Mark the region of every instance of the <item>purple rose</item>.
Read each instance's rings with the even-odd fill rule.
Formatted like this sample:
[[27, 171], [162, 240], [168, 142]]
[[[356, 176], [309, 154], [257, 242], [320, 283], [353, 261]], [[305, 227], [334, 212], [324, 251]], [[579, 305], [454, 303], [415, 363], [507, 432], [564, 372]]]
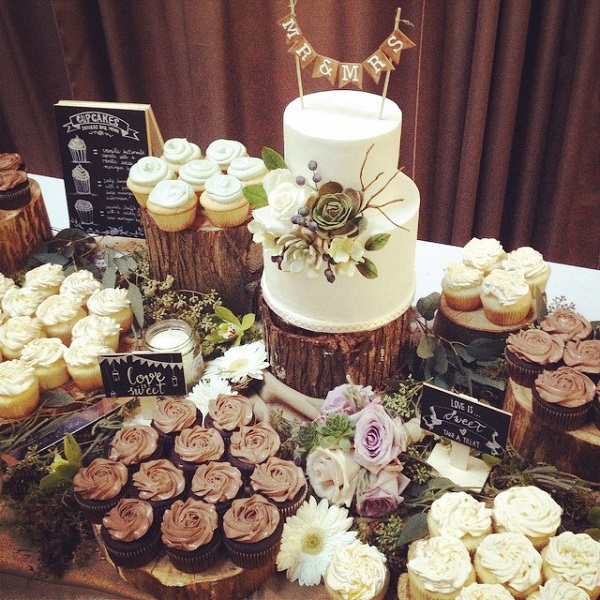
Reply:
[[392, 419], [385, 410], [382, 405], [376, 402], [372, 402], [356, 414], [349, 416], [356, 424], [354, 440], [354, 451], [353, 458], [358, 464], [375, 473], [398, 457], [400, 453], [407, 449], [408, 435], [400, 416]]
[[402, 493], [410, 481], [402, 472], [402, 465], [387, 465], [376, 475], [365, 470], [361, 476], [356, 490], [356, 509], [358, 514], [363, 517], [378, 518], [385, 517], [395, 510], [403, 500]]
[[351, 384], [342, 384], [328, 392], [321, 409], [320, 414], [317, 420], [324, 420], [328, 414], [345, 414], [349, 415], [355, 413], [377, 398], [373, 392], [371, 386], [362, 386]]

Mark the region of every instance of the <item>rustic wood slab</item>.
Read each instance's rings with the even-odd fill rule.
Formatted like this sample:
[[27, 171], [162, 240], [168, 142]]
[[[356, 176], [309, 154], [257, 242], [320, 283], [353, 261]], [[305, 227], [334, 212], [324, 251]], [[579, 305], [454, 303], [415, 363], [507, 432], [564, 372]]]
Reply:
[[33, 249], [39, 242], [50, 239], [53, 235], [46, 208], [39, 185], [35, 180], [30, 178], [31, 201], [25, 207], [15, 210], [5, 211], [0, 209], [0, 272], [7, 276], [11, 275], [20, 270]]
[[600, 483], [600, 430], [590, 422], [579, 429], [567, 432], [548, 429], [546, 425], [538, 422], [532, 412], [532, 393], [530, 389], [520, 385], [509, 379], [503, 408], [513, 414], [509, 438], [519, 454], [533, 461], [553, 464], [559, 469], [572, 473], [586, 480]]

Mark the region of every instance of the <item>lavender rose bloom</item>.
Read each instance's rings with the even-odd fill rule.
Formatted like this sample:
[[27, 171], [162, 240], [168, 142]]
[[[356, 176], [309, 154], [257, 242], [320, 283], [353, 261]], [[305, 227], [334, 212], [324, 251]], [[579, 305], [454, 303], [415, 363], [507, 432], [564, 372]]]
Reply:
[[319, 420], [324, 420], [330, 414], [345, 414], [349, 415], [355, 413], [376, 398], [371, 386], [363, 386], [351, 384], [342, 384], [328, 392], [320, 411]]
[[408, 441], [408, 435], [401, 417], [391, 418], [381, 404], [373, 402], [369, 404], [359, 412], [348, 417], [356, 423], [353, 458], [358, 464], [375, 473], [398, 457], [400, 453], [406, 450]]
[[358, 514], [363, 517], [378, 518], [385, 517], [395, 510], [403, 500], [402, 493], [410, 481], [402, 472], [402, 468], [400, 464], [386, 466], [376, 475], [364, 469], [359, 477], [356, 494], [356, 509]]
[[331, 503], [339, 506], [343, 504], [350, 508], [356, 488], [357, 480], [360, 468], [347, 453], [339, 449], [332, 450], [324, 447], [316, 447], [308, 456], [306, 470], [311, 485], [317, 495], [321, 498], [325, 498]]

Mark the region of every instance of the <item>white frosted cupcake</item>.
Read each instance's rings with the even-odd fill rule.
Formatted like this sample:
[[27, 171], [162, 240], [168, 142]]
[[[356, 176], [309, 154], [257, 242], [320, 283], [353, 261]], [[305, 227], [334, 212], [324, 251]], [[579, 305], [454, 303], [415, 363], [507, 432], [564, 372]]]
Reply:
[[60, 287], [60, 295], [70, 296], [76, 300], [81, 306], [85, 305], [91, 294], [95, 291], [102, 288], [101, 282], [94, 277], [93, 273], [85, 269], [81, 269], [66, 276]]
[[229, 165], [227, 169], [227, 174], [234, 176], [241, 181], [244, 186], [249, 185], [260, 184], [268, 172], [268, 170], [264, 162], [261, 158], [247, 156], [234, 158]]
[[198, 198], [191, 185], [182, 180], [160, 181], [149, 194], [146, 208], [149, 215], [154, 221], [159, 229], [169, 232], [177, 232], [191, 227], [195, 221]]
[[528, 600], [589, 600], [589, 595], [582, 589], [570, 583], [556, 579], [551, 579], [541, 586], [538, 591], [535, 592], [528, 597]]
[[104, 288], [93, 293], [88, 300], [87, 307], [90, 314], [94, 314], [98, 316], [107, 316], [112, 318], [117, 321], [123, 332], [128, 332], [131, 328], [133, 320], [133, 312], [126, 288]]
[[515, 325], [523, 321], [530, 312], [532, 301], [530, 289], [522, 273], [515, 271], [506, 271], [499, 269], [494, 269], [483, 279], [481, 297], [485, 315], [490, 322], [500, 326], [508, 326]]
[[8, 288], [2, 298], [2, 309], [4, 313], [10, 317], [23, 316], [34, 316], [37, 308], [45, 298], [49, 295], [43, 291], [25, 287], [15, 287]]
[[68, 382], [69, 378], [69, 374], [64, 359], [64, 354], [66, 347], [59, 338], [53, 337], [39, 338], [28, 343], [23, 349], [21, 357], [22, 361], [34, 369], [34, 373], [38, 379], [41, 391], [58, 388]]
[[5, 323], [0, 326], [0, 349], [5, 359], [11, 360], [20, 358], [22, 351], [26, 344], [37, 338], [46, 337], [42, 324], [38, 318], [26, 316], [10, 317]]
[[110, 347], [115, 351], [118, 349], [121, 326], [114, 318], [107, 316], [100, 316], [96, 314], [91, 314], [79, 320], [73, 327], [72, 334], [72, 339], [82, 339]]
[[530, 247], [521, 247], [509, 253], [502, 263], [504, 269], [508, 271], [517, 271], [523, 274], [529, 287], [534, 298], [538, 288], [540, 293], [544, 293], [550, 274], [550, 267], [544, 259], [542, 254]]
[[179, 178], [192, 186], [198, 198], [199, 199], [205, 188], [205, 182], [213, 176], [221, 173], [221, 169], [217, 163], [209, 159], [195, 159], [182, 166], [179, 172]]
[[201, 148], [196, 144], [189, 141], [185, 138], [172, 138], [164, 142], [162, 159], [169, 165], [176, 175], [177, 175], [181, 166], [188, 162], [202, 157]]
[[518, 533], [506, 532], [489, 534], [477, 548], [474, 559], [474, 564], [477, 575], [477, 579], [480, 583], [501, 584], [516, 598], [520, 600], [526, 599], [528, 595], [537, 590], [542, 581], [541, 571], [542, 559], [540, 554], [526, 536]]
[[448, 492], [433, 502], [427, 517], [427, 521], [429, 532], [432, 537], [440, 535], [454, 537], [460, 540], [465, 546], [469, 552], [473, 553], [478, 545], [488, 534], [492, 533], [492, 510], [486, 507], [484, 503], [477, 500], [467, 492]]
[[502, 267], [502, 261], [506, 258], [506, 253], [499, 241], [493, 238], [478, 238], [474, 237], [463, 247], [462, 259], [463, 263], [481, 270], [485, 275], [495, 269]]
[[508, 531], [525, 535], [532, 543], [537, 550], [542, 549], [555, 534], [561, 522], [562, 508], [547, 492], [535, 486], [516, 486], [502, 491], [495, 496], [492, 509], [494, 525], [494, 531], [499, 532]]
[[513, 600], [513, 597], [506, 588], [499, 584], [490, 584], [474, 583], [464, 588], [463, 588], [455, 600]]
[[241, 225], [246, 222], [249, 216], [250, 205], [243, 193], [243, 184], [236, 178], [230, 175], [222, 174], [213, 177], [206, 182], [205, 191], [201, 194], [200, 202], [209, 220], [214, 226], [223, 228]]
[[441, 285], [447, 305], [454, 310], [465, 311], [472, 311], [478, 309], [481, 305], [480, 292], [481, 294], [481, 284], [483, 280], [483, 272], [479, 269], [460, 262], [454, 262], [447, 265], [445, 269]]
[[589, 535], [585, 533], [575, 533], [566, 531], [551, 539], [548, 544], [542, 551], [543, 564], [542, 568], [544, 577], [546, 581], [557, 579], [561, 581], [565, 581], [585, 590], [591, 600], [596, 600], [600, 595], [600, 544]]
[[131, 166], [126, 183], [127, 187], [133, 194], [138, 202], [142, 207], [146, 207], [148, 196], [157, 183], [164, 180], [171, 180], [175, 178], [175, 172], [168, 163], [161, 158], [151, 156], [147, 156], [140, 159]]
[[33, 369], [20, 360], [8, 360], [0, 363], [0, 419], [22, 419], [32, 413], [39, 404], [40, 396], [39, 383]]
[[69, 374], [78, 388], [84, 391], [89, 391], [101, 388], [103, 383], [99, 362], [99, 356], [113, 353], [113, 350], [107, 346], [91, 343], [85, 340], [79, 339], [73, 341], [69, 347], [64, 351], [64, 357]]
[[219, 139], [210, 143], [206, 150], [206, 157], [218, 163], [223, 173], [226, 173], [229, 166], [234, 159], [248, 156], [247, 149], [241, 142], [234, 140]]
[[13, 279], [5, 276], [0, 272], [0, 302], [7, 290], [17, 287]]
[[475, 582], [475, 574], [469, 553], [462, 542], [455, 538], [444, 536], [439, 536], [427, 539], [418, 540], [409, 546], [407, 568], [410, 594], [411, 600], [454, 600], [462, 588]]
[[60, 286], [65, 278], [65, 274], [61, 265], [52, 263], [45, 263], [28, 271], [25, 275], [25, 282], [24, 287], [43, 292], [47, 295], [58, 294], [60, 290]]
[[58, 337], [67, 347], [71, 342], [71, 332], [74, 325], [81, 319], [88, 315], [77, 299], [70, 296], [55, 294], [45, 299], [38, 307], [36, 311], [36, 316], [40, 321], [46, 333], [50, 337]]

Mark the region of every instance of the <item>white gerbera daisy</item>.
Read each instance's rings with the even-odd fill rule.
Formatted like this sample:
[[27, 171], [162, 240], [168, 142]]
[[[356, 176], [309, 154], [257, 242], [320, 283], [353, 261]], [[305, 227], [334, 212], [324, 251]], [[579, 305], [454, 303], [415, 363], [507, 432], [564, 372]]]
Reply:
[[227, 380], [219, 377], [214, 377], [209, 379], [204, 378], [197, 383], [188, 394], [187, 398], [192, 401], [201, 412], [204, 418], [208, 413], [208, 407], [211, 399], [216, 399], [220, 394], [229, 395], [234, 395], [239, 392], [233, 391]]
[[204, 373], [203, 378], [208, 379], [217, 377], [229, 380], [233, 383], [239, 383], [248, 378], [258, 379], [263, 380], [263, 375], [262, 370], [269, 366], [267, 354], [263, 341], [257, 341], [249, 344], [229, 348], [222, 357], [218, 357], [208, 363]]
[[286, 577], [291, 581], [297, 581], [301, 585], [315, 585], [319, 584], [327, 569], [336, 546], [350, 544], [356, 537], [357, 533], [349, 530], [352, 524], [352, 518], [348, 516], [347, 509], [331, 505], [323, 498], [318, 504], [313, 496], [308, 501], [303, 503], [294, 516], [289, 517], [284, 525], [280, 548], [276, 561], [278, 571], [286, 570]]

